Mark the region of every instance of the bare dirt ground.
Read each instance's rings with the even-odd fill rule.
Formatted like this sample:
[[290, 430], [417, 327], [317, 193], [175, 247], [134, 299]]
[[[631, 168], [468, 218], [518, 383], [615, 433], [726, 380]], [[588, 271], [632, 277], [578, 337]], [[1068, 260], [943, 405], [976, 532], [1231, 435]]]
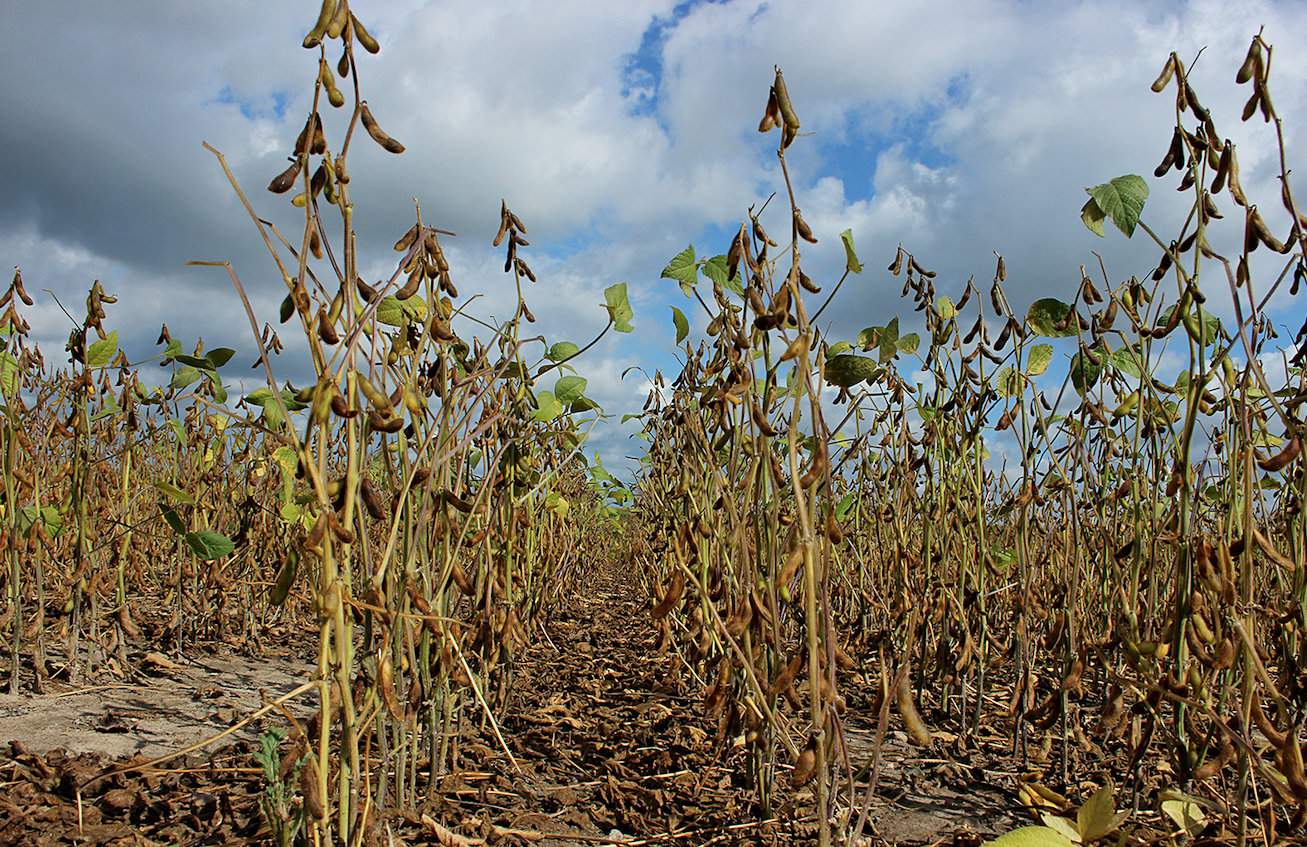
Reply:
[[[508, 752], [474, 711], [459, 739], [460, 768], [443, 778], [426, 808], [373, 821], [367, 844], [445, 844], [440, 827], [476, 843], [695, 845], [703, 844], [780, 845], [816, 843], [814, 824], [796, 811], [810, 808], [810, 799], [789, 791], [784, 772], [772, 817], [759, 822], [743, 749], [716, 743], [716, 721], [705, 714], [696, 684], [679, 678], [675, 657], [656, 653], [646, 605], [620, 573], [603, 573], [545, 624], [538, 640], [518, 661], [512, 699], [497, 717]], [[115, 772], [207, 739], [309, 678], [311, 668], [285, 651], [254, 658], [223, 655], [138, 663], [145, 671], [138, 680], [71, 687], [52, 683], [45, 695], [0, 695], [0, 739], [14, 739], [8, 750], [0, 749], [0, 844], [263, 844], [268, 836], [257, 806], [263, 783], [251, 755], [261, 729], [285, 723], [275, 712], [200, 751], [131, 773]], [[868, 844], [978, 844], [982, 839], [1017, 824], [1012, 778], [978, 750], [921, 751], [892, 731], [884, 744], [877, 791], [865, 832]], [[872, 767], [874, 716], [860, 715], [852, 697], [846, 733], [860, 799]], [[298, 708], [312, 708], [311, 694]]]
[[[31, 753], [45, 753], [58, 747], [70, 752], [98, 754], [111, 758], [158, 757], [193, 744], [218, 733], [262, 705], [261, 691], [274, 698], [308, 679], [312, 669], [284, 653], [254, 658], [227, 655], [174, 659], [156, 654], [140, 663], [143, 670], [135, 681], [68, 686], [51, 683], [45, 695], [0, 693], [0, 739], [16, 739]], [[235, 736], [249, 738], [258, 736], [260, 724], [256, 722]]]

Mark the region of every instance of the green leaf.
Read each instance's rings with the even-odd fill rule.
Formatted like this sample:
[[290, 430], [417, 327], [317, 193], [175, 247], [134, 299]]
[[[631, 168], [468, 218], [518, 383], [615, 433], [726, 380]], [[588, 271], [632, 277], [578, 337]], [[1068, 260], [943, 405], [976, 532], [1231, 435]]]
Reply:
[[545, 390], [536, 394], [537, 408], [532, 414], [532, 418], [538, 421], [545, 422], [552, 421], [562, 413], [563, 407], [553, 392]]
[[1202, 808], [1193, 798], [1174, 790], [1163, 792], [1163, 798], [1160, 804], [1160, 810], [1173, 821], [1189, 836], [1197, 835], [1206, 825], [1206, 817]]
[[617, 283], [605, 289], [604, 293], [606, 305], [613, 322], [613, 327], [617, 332], [628, 333], [634, 328], [630, 322], [634, 314], [628, 301], [627, 283]]
[[557, 493], [551, 491], [546, 495], [544, 503], [545, 509], [551, 512], [559, 518], [565, 518], [569, 510], [570, 506], [569, 501]]
[[7, 351], [0, 351], [0, 391], [6, 397], [11, 397], [17, 392], [19, 384], [19, 369], [17, 359]]
[[672, 279], [679, 282], [683, 291], [688, 294], [690, 290], [698, 281], [698, 273], [694, 248], [690, 245], [670, 261], [663, 270], [660, 278]]
[[599, 405], [588, 397], [582, 395], [571, 402], [569, 409], [571, 412], [578, 413], [602, 409]]
[[899, 337], [896, 343], [896, 346], [900, 353], [913, 354], [918, 350], [920, 342], [920, 336], [916, 333], [909, 333]]
[[983, 843], [991, 847], [1073, 847], [1074, 842], [1058, 831], [1046, 826], [1027, 826], [1009, 832], [997, 838]]
[[1039, 344], [1031, 347], [1028, 352], [1026, 372], [1028, 376], [1037, 376], [1043, 374], [1047, 369], [1051, 361], [1053, 350], [1052, 346], [1047, 344]]
[[385, 297], [377, 307], [376, 316], [379, 322], [390, 326], [403, 327], [410, 323], [426, 322], [427, 314], [427, 304], [421, 296], [414, 296], [402, 301], [392, 295]]
[[185, 525], [174, 509], [170, 506], [165, 506], [160, 503], [160, 510], [165, 520], [168, 524], [178, 535], [186, 535]]
[[1018, 396], [1024, 388], [1024, 376], [1012, 367], [1008, 366], [1001, 369], [995, 377], [995, 387], [1001, 396], [1009, 398]]
[[1136, 378], [1142, 378], [1142, 371], [1140, 364], [1142, 357], [1142, 352], [1138, 344], [1112, 351], [1109, 357], [1109, 361], [1113, 368], [1120, 372]]
[[225, 403], [227, 399], [228, 394], [217, 371], [212, 369], [205, 369], [201, 371], [211, 384], [214, 394], [214, 400], [218, 403]]
[[856, 254], [852, 233], [851, 229], [846, 229], [841, 233], [841, 237], [846, 255], [846, 267], [848, 271], [857, 274], [862, 273], [863, 267]]
[[894, 359], [898, 349], [897, 344], [899, 337], [899, 329], [898, 318], [895, 317], [881, 330], [878, 337], [879, 347], [879, 359], [882, 364]]
[[199, 370], [189, 365], [184, 365], [175, 372], [170, 384], [171, 388], [177, 390], [183, 389], [198, 381], [202, 376]]
[[211, 367], [215, 369], [220, 368], [228, 362], [234, 356], [236, 351], [231, 348], [215, 348], [207, 353], [206, 357]]
[[674, 324], [676, 331], [676, 344], [680, 344], [688, 336], [689, 330], [689, 326], [687, 318], [679, 308], [672, 306]]
[[111, 331], [106, 337], [93, 343], [87, 348], [86, 357], [86, 366], [91, 367], [103, 367], [108, 365], [118, 348], [118, 331]]
[[175, 418], [168, 419], [168, 425], [175, 435], [179, 442], [185, 443], [187, 441], [186, 434], [184, 427], [180, 420]]
[[733, 277], [728, 277], [729, 267], [727, 255], [719, 255], [710, 258], [703, 263], [703, 270], [705, 275], [714, 282], [739, 296], [744, 297], [744, 290], [737, 275]]
[[569, 375], [560, 378], [556, 383], [554, 393], [558, 402], [565, 406], [570, 404], [583, 395], [588, 381], [582, 377]]
[[957, 309], [952, 299], [946, 296], [940, 296], [936, 301], [936, 308], [941, 318], [947, 321], [957, 316]]
[[837, 520], [842, 521], [846, 518], [848, 514], [857, 501], [853, 493], [849, 493], [844, 496], [835, 508], [835, 516]]
[[[1086, 190], [1100, 211], [1109, 218], [1127, 237], [1131, 237], [1137, 225], [1149, 193], [1148, 186], [1142, 178], [1136, 175], [1123, 175], [1105, 183]], [[1082, 209], [1082, 220], [1086, 216]]]
[[1077, 817], [1077, 825], [1082, 843], [1088, 843], [1104, 837], [1115, 831], [1128, 816], [1126, 813], [1116, 813], [1112, 786], [1108, 784], [1096, 791], [1079, 809]]
[[64, 527], [64, 518], [62, 513], [56, 506], [49, 505], [41, 507], [30, 506], [20, 509], [17, 514], [19, 531], [23, 534], [27, 534], [38, 521], [42, 524], [47, 533], [53, 537], [58, 536]]
[[186, 354], [177, 354], [172, 358], [177, 362], [200, 370], [212, 368], [212, 366], [208, 359], [204, 357]]
[[596, 454], [596, 464], [591, 467], [590, 471], [592, 478], [598, 481], [616, 483], [616, 481], [602, 466], [598, 461], [598, 458]]
[[1075, 823], [1067, 818], [1061, 816], [1049, 814], [1041, 814], [1040, 817], [1046, 826], [1057, 831], [1074, 843], [1081, 843], [1081, 838], [1079, 830]]
[[868, 357], [846, 354], [828, 358], [825, 368], [825, 377], [827, 382], [840, 387], [849, 388], [861, 382], [873, 379], [879, 372], [879, 368], [875, 360]]
[[1081, 207], [1081, 220], [1089, 230], [1100, 237], [1105, 237], [1104, 223], [1107, 216], [1092, 197]]
[[1097, 383], [1103, 367], [1103, 360], [1107, 355], [1101, 351], [1080, 351], [1073, 356], [1070, 366], [1070, 373], [1073, 384], [1079, 394], [1083, 397]]
[[[1026, 317], [1026, 326], [1042, 337], [1068, 337], [1078, 335], [1078, 318], [1072, 317], [1068, 321], [1068, 317], [1073, 311], [1073, 307], [1055, 298], [1042, 298], [1031, 304]], [[1065, 320], [1065, 328], [1058, 328]]]
[[153, 484], [155, 488], [174, 502], [189, 505], [194, 505], [196, 501], [194, 497], [172, 483], [165, 481], [157, 481]]
[[560, 362], [571, 358], [580, 353], [580, 348], [575, 343], [568, 341], [562, 341], [551, 346], [546, 354], [546, 358], [553, 362]]
[[853, 350], [853, 345], [846, 341], [840, 341], [829, 347], [826, 353], [826, 359], [828, 360], [840, 355], [847, 353]]
[[186, 532], [185, 537], [186, 542], [197, 558], [203, 561], [213, 561], [231, 553], [235, 546], [231, 540], [222, 534], [208, 530]]

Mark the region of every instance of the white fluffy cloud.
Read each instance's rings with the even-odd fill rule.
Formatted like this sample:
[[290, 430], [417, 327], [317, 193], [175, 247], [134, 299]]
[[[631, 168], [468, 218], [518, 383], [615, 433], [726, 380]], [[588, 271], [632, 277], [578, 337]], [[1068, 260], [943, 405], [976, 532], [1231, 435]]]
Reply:
[[[581, 369], [610, 413], [638, 411], [646, 383], [626, 367], [674, 368], [669, 304], [683, 305], [675, 285], [656, 279], [664, 262], [692, 240], [702, 256], [720, 252], [747, 207], [779, 189], [773, 136], [754, 133], [775, 63], [783, 67], [806, 131], [789, 156], [802, 207], [822, 240], [806, 253], [819, 280], [843, 267], [838, 232], [851, 227], [869, 271], [845, 287], [832, 331], [846, 335], [908, 309], [882, 269], [900, 241], [940, 273], [941, 291], [956, 291], [969, 273], [988, 279], [995, 249], [1007, 256], [1012, 304], [1073, 290], [1080, 266], [1101, 251], [1115, 279], [1148, 272], [1157, 252], [1142, 238], [1093, 238], [1077, 220], [1084, 187], [1126, 172], [1148, 174], [1165, 149], [1173, 117], [1167, 99], [1146, 89], [1170, 49], [1191, 60], [1195, 87], [1241, 152], [1244, 181], [1277, 231], [1284, 231], [1269, 127], [1236, 120], [1247, 90], [1233, 86], [1233, 73], [1258, 26], [1276, 46], [1273, 86], [1292, 154], [1304, 134], [1294, 119], [1307, 113], [1307, 56], [1292, 39], [1307, 29], [1307, 6], [1261, 2], [1026, 4], [1011, 2], [888, 4], [738, 0], [674, 6], [672, 0], [617, 4], [428, 2], [354, 3], [384, 45], [379, 57], [364, 57], [362, 85], [380, 122], [409, 148], [401, 158], [362, 143], [353, 166], [364, 267], [380, 270], [393, 261], [387, 247], [410, 223], [416, 198], [427, 220], [460, 233], [449, 245], [462, 292], [485, 292], [476, 313], [503, 316], [511, 310], [511, 285], [489, 245], [503, 197], [531, 227], [530, 261], [542, 281], [527, 294], [544, 336], [585, 342], [603, 327], [602, 289], [616, 280], [630, 281], [638, 331], [602, 341]], [[183, 268], [189, 258], [230, 258], [254, 294], [263, 318], [271, 318], [282, 292], [259, 242], [200, 140], [222, 148], [262, 213], [294, 225], [283, 200], [263, 193], [303, 122], [315, 56], [296, 47], [313, 9], [248, 1], [215, 5], [20, 3], [5, 14], [11, 38], [0, 57], [0, 185], [0, 260], [22, 265], [31, 289], [48, 288], [73, 305], [96, 276], [122, 297], [110, 316], [135, 356], [147, 354], [159, 321], [215, 344], [238, 344], [248, 329], [224, 278]], [[1154, 192], [1145, 218], [1171, 230], [1184, 199], [1150, 177]], [[43, 341], [62, 342], [66, 319], [47, 299], [34, 320]], [[631, 450], [616, 425], [596, 435], [611, 464]], [[783, 209], [773, 202], [767, 219], [783, 230]]]

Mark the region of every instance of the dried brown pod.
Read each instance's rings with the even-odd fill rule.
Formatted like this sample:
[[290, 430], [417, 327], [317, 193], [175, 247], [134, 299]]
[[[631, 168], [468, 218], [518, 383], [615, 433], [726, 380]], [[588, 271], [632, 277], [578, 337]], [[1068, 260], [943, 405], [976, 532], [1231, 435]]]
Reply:
[[394, 244], [393, 249], [397, 252], [402, 252], [406, 251], [415, 243], [417, 238], [420, 233], [420, 224], [414, 223]]
[[898, 675], [898, 684], [895, 689], [895, 704], [904, 723], [905, 728], [912, 742], [919, 746], [929, 746], [933, 740], [933, 735], [918, 711], [913, 698], [910, 683], [910, 674], [905, 667]]
[[420, 265], [410, 275], [405, 284], [394, 293], [397, 300], [407, 300], [417, 294], [423, 278]]
[[810, 228], [802, 216], [799, 210], [795, 208], [794, 215], [794, 220], [797, 231], [800, 237], [806, 241], [813, 244], [818, 243]]
[[1245, 58], [1236, 75], [1236, 84], [1245, 84], [1252, 80], [1255, 76], [1260, 79], [1262, 75], [1261, 70], [1261, 53], [1258, 39], [1254, 38], [1251, 42]]
[[269, 183], [268, 190], [275, 194], [281, 194], [290, 190], [293, 186], [303, 167], [305, 160], [301, 157], [293, 160], [289, 166]]
[[1265, 459], [1259, 459], [1257, 463], [1262, 470], [1273, 473], [1282, 470], [1301, 453], [1301, 441], [1297, 435], [1291, 437], [1279, 453]]
[[404, 145], [383, 131], [371, 113], [369, 105], [365, 102], [361, 104], [360, 115], [365, 128], [371, 138], [384, 149], [395, 154], [403, 153], [405, 149]]
[[343, 395], [338, 393], [332, 396], [330, 403], [331, 410], [337, 416], [343, 419], [350, 419], [354, 417], [358, 414], [357, 410], [351, 410], [346, 400]]
[[319, 783], [317, 759], [312, 756], [306, 756], [304, 760], [305, 764], [301, 769], [299, 775], [299, 784], [300, 792], [303, 798], [304, 808], [313, 818], [320, 821], [326, 819], [326, 812]]
[[814, 778], [816, 771], [816, 748], [815, 741], [810, 740], [808, 744], [799, 754], [795, 761], [794, 767], [789, 780], [791, 787], [796, 788], [805, 785]]
[[677, 568], [673, 572], [668, 586], [661, 599], [652, 611], [652, 617], [656, 621], [666, 616], [680, 599], [684, 592], [685, 582], [682, 572]]

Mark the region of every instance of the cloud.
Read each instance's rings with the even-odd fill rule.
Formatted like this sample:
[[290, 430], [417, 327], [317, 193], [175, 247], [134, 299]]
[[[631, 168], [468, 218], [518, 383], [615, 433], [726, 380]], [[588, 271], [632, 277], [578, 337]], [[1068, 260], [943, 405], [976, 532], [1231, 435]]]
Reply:
[[[940, 293], [956, 293], [970, 273], [987, 282], [997, 250], [1007, 258], [1010, 300], [1020, 310], [1038, 295], [1069, 296], [1097, 249], [1114, 281], [1149, 272], [1159, 251], [1144, 236], [1095, 238], [1078, 221], [1084, 188], [1123, 173], [1149, 174], [1165, 149], [1174, 117], [1170, 97], [1147, 89], [1171, 48], [1190, 61], [1195, 87], [1240, 152], [1244, 183], [1277, 233], [1285, 232], [1271, 126], [1237, 121], [1246, 92], [1232, 77], [1258, 24], [1276, 44], [1273, 87], [1291, 152], [1304, 137], [1294, 118], [1307, 112], [1307, 57], [1290, 39], [1307, 28], [1307, 7], [1253, 2], [1026, 4], [1007, 2], [899, 4], [644, 0], [619, 5], [443, 2], [356, 4], [384, 49], [362, 59], [361, 84], [378, 119], [409, 151], [396, 158], [357, 135], [351, 159], [361, 267], [371, 275], [388, 275], [396, 256], [388, 247], [412, 222], [416, 199], [425, 220], [459, 233], [447, 240], [456, 280], [480, 317], [510, 315], [516, 292], [491, 247], [501, 197], [527, 222], [532, 245], [525, 253], [541, 281], [526, 293], [544, 336], [585, 343], [603, 328], [603, 287], [627, 280], [636, 310], [636, 333], [604, 338], [580, 366], [610, 413], [639, 411], [642, 381], [619, 374], [636, 363], [673, 374], [676, 356], [668, 304], [682, 307], [699, 333], [704, 320], [658, 272], [669, 257], [693, 241], [701, 256], [723, 252], [745, 209], [777, 192], [765, 219], [774, 236], [789, 230], [772, 135], [755, 133], [775, 64], [782, 65], [805, 131], [786, 157], [799, 201], [821, 241], [804, 252], [809, 275], [828, 287], [845, 265], [838, 233], [851, 227], [867, 271], [848, 282], [827, 316], [837, 337], [911, 311], [884, 269], [900, 242], [939, 274]], [[307, 112], [316, 54], [298, 47], [312, 11], [249, 1], [207, 6], [19, 4], [6, 15], [13, 37], [0, 58], [0, 185], [0, 260], [22, 265], [31, 289], [50, 288], [75, 313], [87, 285], [98, 276], [122, 300], [109, 314], [133, 356], [146, 356], [164, 319], [180, 335], [252, 351], [244, 313], [221, 272], [184, 268], [189, 259], [231, 259], [264, 320], [274, 319], [282, 285], [251, 224], [201, 140], [221, 148], [259, 212], [296, 233], [300, 214], [262, 188], [279, 171]], [[1153, 193], [1145, 217], [1165, 234], [1178, 228], [1187, 199], [1149, 175]], [[42, 343], [63, 345], [67, 318], [45, 299], [32, 320]], [[627, 428], [596, 429], [595, 440], [619, 465]], [[327, 128], [338, 134], [344, 115], [333, 110]], [[1278, 273], [1260, 254], [1257, 273]], [[1272, 303], [1291, 312], [1286, 293]]]

